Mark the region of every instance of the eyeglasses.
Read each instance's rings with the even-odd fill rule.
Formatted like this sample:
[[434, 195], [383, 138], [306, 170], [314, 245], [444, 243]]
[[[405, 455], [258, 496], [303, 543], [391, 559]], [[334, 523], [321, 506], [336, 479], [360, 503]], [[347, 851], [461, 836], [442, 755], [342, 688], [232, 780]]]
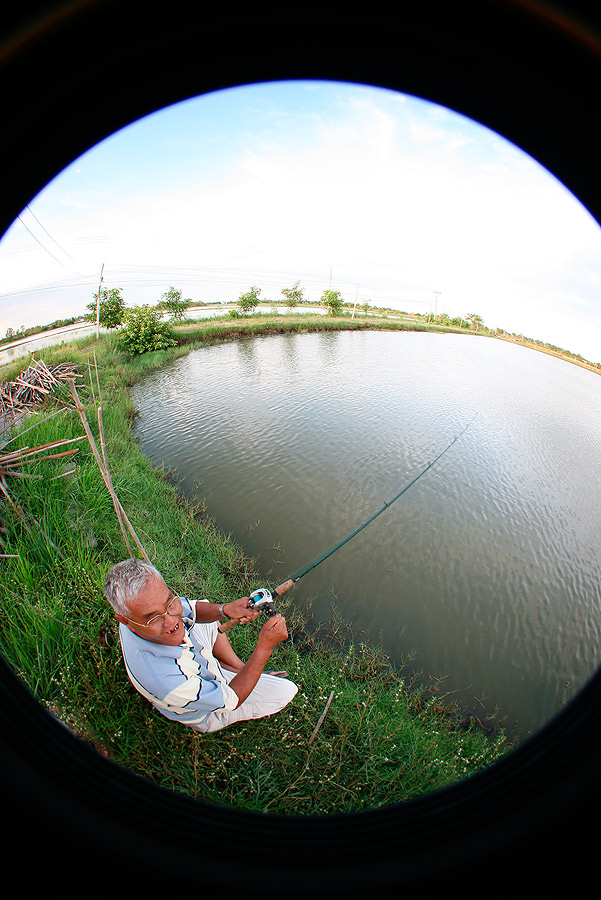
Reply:
[[145, 624], [138, 622], [127, 617], [123, 617], [140, 627], [146, 628], [157, 633], [161, 631], [165, 622], [165, 616], [178, 616], [183, 609], [179, 595], [173, 595], [168, 603], [164, 613], [155, 615]]

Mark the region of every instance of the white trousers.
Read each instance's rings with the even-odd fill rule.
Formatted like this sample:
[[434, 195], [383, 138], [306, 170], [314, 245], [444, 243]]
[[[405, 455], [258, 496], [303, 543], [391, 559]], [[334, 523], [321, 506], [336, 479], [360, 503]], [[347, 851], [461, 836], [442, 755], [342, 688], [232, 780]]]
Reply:
[[[232, 710], [222, 709], [216, 710], [208, 715], [204, 721], [198, 724], [189, 726], [202, 733], [214, 732], [236, 722], [265, 717], [278, 712], [282, 709], [291, 701], [298, 691], [298, 686], [288, 679], [263, 673], [260, 677], [256, 685], [247, 698], [237, 708]], [[216, 623], [198, 623], [193, 627], [203, 633], [204, 654], [208, 648], [213, 646], [217, 632]], [[236, 673], [220, 667], [223, 675], [228, 683], [235, 677]]]

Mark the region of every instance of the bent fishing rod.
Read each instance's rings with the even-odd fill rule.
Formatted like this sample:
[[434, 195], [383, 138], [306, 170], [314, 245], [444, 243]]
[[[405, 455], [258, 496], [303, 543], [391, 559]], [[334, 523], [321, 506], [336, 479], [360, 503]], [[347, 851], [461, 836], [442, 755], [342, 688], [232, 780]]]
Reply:
[[[279, 598], [290, 589], [302, 578], [357, 535], [386, 510], [421, 479], [451, 448], [463, 435], [477, 417], [477, 413], [442, 451], [432, 460], [407, 484], [393, 497], [386, 502], [363, 522], [326, 550], [289, 576], [285, 581], [272, 588], [258, 588], [249, 595], [249, 604], [253, 609], [273, 615], [277, 612], [274, 601]], [[224, 631], [236, 625], [236, 620], [232, 619], [220, 625], [220, 630]]]

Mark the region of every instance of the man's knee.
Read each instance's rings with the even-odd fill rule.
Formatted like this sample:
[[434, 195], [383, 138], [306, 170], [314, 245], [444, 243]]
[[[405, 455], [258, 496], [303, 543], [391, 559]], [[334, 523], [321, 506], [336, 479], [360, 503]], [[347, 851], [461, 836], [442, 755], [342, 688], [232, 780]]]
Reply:
[[281, 708], [290, 703], [298, 691], [298, 686], [289, 679], [270, 675], [264, 675], [263, 678], [268, 679], [269, 683], [269, 688], [270, 700]]
[[281, 679], [283, 691], [285, 699], [284, 705], [287, 705], [294, 697], [298, 691], [298, 686], [293, 682], [287, 679]]

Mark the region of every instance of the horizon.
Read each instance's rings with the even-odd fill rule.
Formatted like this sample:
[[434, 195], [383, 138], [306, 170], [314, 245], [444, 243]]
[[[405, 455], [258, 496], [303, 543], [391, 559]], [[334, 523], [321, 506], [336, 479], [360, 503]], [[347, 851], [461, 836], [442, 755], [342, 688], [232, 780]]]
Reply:
[[239, 86], [192, 98], [146, 116], [98, 143], [61, 172], [28, 204], [0, 241], [0, 333], [82, 314], [98, 288], [104, 264], [103, 288], [119, 287], [128, 306], [156, 302], [171, 285], [195, 302], [234, 302], [255, 283], [265, 304], [282, 299], [281, 290], [300, 280], [307, 300], [316, 301], [329, 284], [348, 301], [425, 314], [435, 309], [452, 317], [478, 313], [486, 325], [552, 344], [593, 362], [601, 361], [601, 228], [579, 200], [547, 170], [505, 138], [458, 113], [416, 97], [381, 88], [337, 82], [291, 81]]

